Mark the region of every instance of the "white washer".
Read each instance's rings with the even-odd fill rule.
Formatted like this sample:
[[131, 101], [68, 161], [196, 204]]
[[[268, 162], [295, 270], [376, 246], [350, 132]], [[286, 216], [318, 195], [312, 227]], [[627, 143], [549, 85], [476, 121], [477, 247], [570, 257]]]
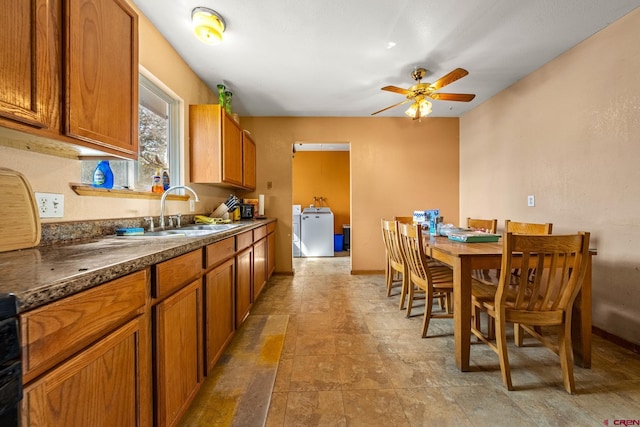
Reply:
[[292, 249], [293, 257], [301, 257], [301, 205], [292, 205]]
[[301, 218], [301, 256], [306, 257], [311, 257], [334, 256], [334, 215], [329, 208], [305, 208], [302, 213]]

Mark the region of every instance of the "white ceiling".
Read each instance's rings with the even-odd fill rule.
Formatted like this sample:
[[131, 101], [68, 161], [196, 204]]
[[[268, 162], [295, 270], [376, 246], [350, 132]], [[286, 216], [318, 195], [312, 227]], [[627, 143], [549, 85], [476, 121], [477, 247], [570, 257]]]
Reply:
[[[368, 116], [373, 112], [403, 100], [402, 95], [379, 90], [382, 86], [391, 85], [407, 88], [413, 84], [410, 73], [417, 65], [429, 70], [423, 82], [432, 82], [458, 67], [467, 69], [470, 74], [444, 88], [440, 92], [473, 93], [478, 96], [471, 102], [434, 101], [432, 117], [459, 117], [578, 43], [639, 6], [639, 0], [270, 0], [133, 0], [198, 75], [213, 89], [222, 82], [233, 92], [232, 110], [242, 116]], [[212, 8], [223, 16], [227, 24], [223, 43], [216, 46], [205, 45], [193, 36], [190, 24], [191, 10], [198, 5]], [[377, 116], [403, 116], [405, 105], [385, 111]]]

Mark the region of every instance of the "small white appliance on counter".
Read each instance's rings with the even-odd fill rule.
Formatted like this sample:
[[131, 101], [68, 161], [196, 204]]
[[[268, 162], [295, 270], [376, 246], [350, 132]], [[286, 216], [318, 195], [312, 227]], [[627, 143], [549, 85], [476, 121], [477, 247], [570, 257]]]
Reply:
[[301, 257], [301, 205], [292, 205], [292, 249], [293, 257]]
[[304, 209], [301, 216], [301, 256], [306, 257], [311, 257], [334, 256], [334, 215], [329, 207], [324, 207], [320, 208], [310, 207]]

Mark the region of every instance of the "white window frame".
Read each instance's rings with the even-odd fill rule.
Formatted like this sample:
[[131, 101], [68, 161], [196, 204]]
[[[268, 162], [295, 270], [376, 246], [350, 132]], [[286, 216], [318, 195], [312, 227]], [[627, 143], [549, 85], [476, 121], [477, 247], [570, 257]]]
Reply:
[[184, 100], [166, 85], [144, 67], [139, 65], [139, 85], [143, 85], [168, 103], [170, 107], [169, 122], [170, 146], [168, 147], [169, 153], [169, 169], [171, 182], [171, 186], [182, 185], [186, 182], [183, 164], [185, 157], [184, 146]]

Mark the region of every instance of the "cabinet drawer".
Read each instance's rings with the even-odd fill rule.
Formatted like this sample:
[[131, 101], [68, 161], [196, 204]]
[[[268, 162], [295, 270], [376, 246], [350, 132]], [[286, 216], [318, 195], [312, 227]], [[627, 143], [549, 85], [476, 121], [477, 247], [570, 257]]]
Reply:
[[46, 369], [60, 362], [80, 350], [141, 312], [146, 300], [148, 285], [148, 270], [142, 270], [25, 313], [20, 316], [23, 342], [24, 383], [28, 382]]
[[202, 270], [202, 250], [195, 250], [159, 264], [155, 265], [155, 281], [153, 289], [153, 297], [160, 299], [165, 297], [188, 283], [201, 274]]
[[252, 245], [253, 241], [253, 233], [251, 230], [237, 235], [236, 238], [236, 251], [240, 251]]
[[266, 226], [262, 226], [253, 230], [253, 240], [256, 241], [257, 241], [263, 238], [267, 235], [267, 228]]
[[274, 232], [275, 232], [276, 224], [275, 222], [270, 222], [272, 223], [267, 224], [267, 233], [270, 234]]
[[232, 237], [215, 243], [207, 246], [206, 249], [206, 256], [205, 267], [208, 268], [213, 266], [233, 256], [235, 251], [235, 239]]

